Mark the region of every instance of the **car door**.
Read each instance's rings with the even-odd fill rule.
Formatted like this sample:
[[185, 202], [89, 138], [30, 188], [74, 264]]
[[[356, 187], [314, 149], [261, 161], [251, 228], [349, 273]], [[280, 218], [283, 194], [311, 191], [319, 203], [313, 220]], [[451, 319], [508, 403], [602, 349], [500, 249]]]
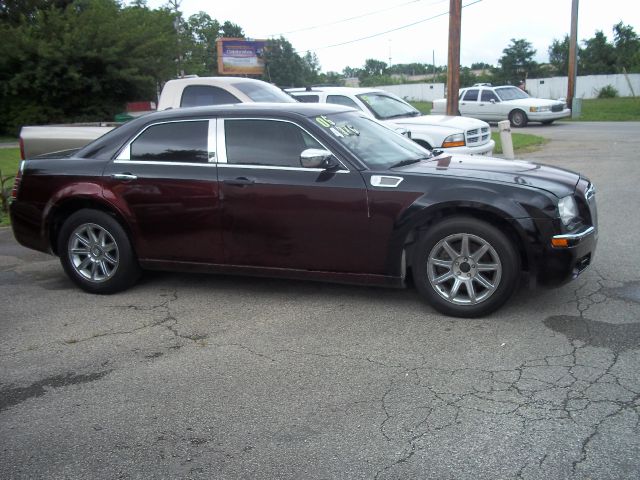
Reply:
[[370, 266], [367, 256], [368, 211], [366, 189], [361, 174], [342, 161], [337, 169], [330, 171], [320, 168], [303, 168], [300, 162], [300, 154], [307, 148], [325, 149], [324, 145], [299, 125], [290, 121], [276, 118], [228, 118], [219, 122], [218, 139], [227, 147], [219, 149], [219, 175], [223, 212], [223, 234], [226, 262], [232, 265], [282, 268], [334, 272], [367, 272]]
[[501, 108], [500, 101], [496, 94], [490, 89], [485, 88], [480, 91], [480, 99], [478, 105], [478, 110], [481, 111], [481, 118], [488, 121], [495, 120], [501, 120], [503, 118], [500, 112]]
[[480, 118], [480, 113], [478, 105], [479, 89], [475, 88], [472, 88], [465, 91], [463, 95], [459, 101], [459, 108], [461, 115], [476, 118]]
[[213, 263], [223, 262], [220, 203], [215, 158], [215, 119], [202, 119], [161, 122], [145, 127], [105, 169], [104, 195], [110, 202], [115, 203], [130, 222], [138, 257], [145, 260], [191, 261]]

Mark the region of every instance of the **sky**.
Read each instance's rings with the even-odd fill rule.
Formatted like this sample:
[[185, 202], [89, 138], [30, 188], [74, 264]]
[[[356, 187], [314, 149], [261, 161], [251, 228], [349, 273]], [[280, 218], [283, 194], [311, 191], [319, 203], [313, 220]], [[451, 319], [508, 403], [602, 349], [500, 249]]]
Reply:
[[[342, 71], [345, 66], [361, 68], [369, 57], [391, 63], [432, 63], [433, 54], [437, 65], [447, 64], [448, 14], [449, 0], [325, 0], [314, 2], [301, 0], [245, 1], [182, 0], [180, 9], [186, 17], [202, 10], [221, 22], [228, 20], [241, 26], [248, 38], [263, 39], [283, 35], [301, 55], [310, 50], [317, 55], [322, 71]], [[542, 63], [548, 61], [548, 47], [554, 39], [561, 39], [570, 31], [571, 0], [463, 0], [462, 18], [461, 65], [468, 66], [475, 62], [483, 62], [495, 65], [512, 38], [528, 40], [537, 52], [535, 60]], [[579, 0], [578, 39], [582, 40], [593, 36], [596, 30], [602, 30], [609, 40], [613, 39], [612, 26], [620, 21], [631, 26], [640, 34], [640, 0]], [[148, 7], [156, 8], [167, 4], [166, 0], [148, 0]], [[379, 34], [375, 37], [343, 45], [332, 46]]]

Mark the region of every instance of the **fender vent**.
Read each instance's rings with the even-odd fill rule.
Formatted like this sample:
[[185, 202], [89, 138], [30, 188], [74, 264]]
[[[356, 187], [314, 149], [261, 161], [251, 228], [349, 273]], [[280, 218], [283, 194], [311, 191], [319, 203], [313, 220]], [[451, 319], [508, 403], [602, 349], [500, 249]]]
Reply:
[[403, 177], [373, 175], [371, 178], [371, 185], [377, 187], [395, 188], [403, 181]]

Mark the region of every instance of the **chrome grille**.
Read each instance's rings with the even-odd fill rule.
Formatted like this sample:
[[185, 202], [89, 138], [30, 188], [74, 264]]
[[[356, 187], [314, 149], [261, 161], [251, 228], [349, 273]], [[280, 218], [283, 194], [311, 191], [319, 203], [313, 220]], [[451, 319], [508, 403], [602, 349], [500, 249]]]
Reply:
[[483, 127], [479, 128], [471, 129], [465, 132], [466, 141], [467, 145], [479, 145], [487, 143], [490, 139], [489, 127]]

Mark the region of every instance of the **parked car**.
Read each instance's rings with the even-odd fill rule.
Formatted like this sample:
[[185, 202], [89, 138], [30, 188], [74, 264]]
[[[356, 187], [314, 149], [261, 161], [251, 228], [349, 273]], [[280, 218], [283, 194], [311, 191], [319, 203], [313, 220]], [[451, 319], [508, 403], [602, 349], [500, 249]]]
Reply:
[[436, 115], [423, 115], [416, 109], [402, 99], [386, 91], [370, 88], [330, 87], [313, 87], [311, 88], [294, 88], [285, 90], [299, 100], [308, 103], [330, 103], [343, 105], [355, 108], [367, 115], [380, 121], [394, 129], [405, 129], [410, 132], [410, 136], [415, 142], [428, 149], [441, 149], [450, 153], [491, 155], [496, 144], [491, 138], [490, 126], [486, 122], [454, 116]]
[[[477, 84], [472, 87], [461, 89], [459, 93], [459, 110], [462, 116], [480, 119], [489, 122], [496, 122], [508, 119], [513, 127], [525, 127], [528, 122], [540, 122], [544, 124], [550, 124], [556, 120], [570, 116], [571, 112], [564, 101], [543, 99], [531, 97], [524, 91], [514, 86], [501, 86], [495, 87], [488, 84]], [[434, 101], [431, 113], [446, 113], [446, 99], [439, 99]]]
[[[206, 77], [191, 76], [169, 81], [165, 84], [159, 97], [158, 110], [187, 107], [239, 103], [270, 102], [291, 103], [296, 101], [280, 89], [266, 82], [253, 79], [237, 77]], [[47, 153], [82, 147], [118, 126], [117, 122], [99, 122], [36, 126], [26, 126], [21, 129], [20, 136], [21, 155], [23, 159]]]
[[10, 211], [14, 236], [23, 246], [58, 255], [68, 276], [81, 288], [92, 293], [114, 293], [132, 286], [144, 268], [250, 274], [403, 287], [409, 271], [419, 292], [434, 308], [449, 315], [469, 317], [490, 313], [500, 307], [513, 293], [523, 270], [540, 285], [556, 286], [574, 278], [590, 264], [596, 245], [596, 208], [593, 184], [577, 173], [528, 162], [430, 152], [358, 111], [340, 105], [294, 104], [250, 104], [169, 110], [138, 117], [73, 154], [22, 161], [13, 190]]

